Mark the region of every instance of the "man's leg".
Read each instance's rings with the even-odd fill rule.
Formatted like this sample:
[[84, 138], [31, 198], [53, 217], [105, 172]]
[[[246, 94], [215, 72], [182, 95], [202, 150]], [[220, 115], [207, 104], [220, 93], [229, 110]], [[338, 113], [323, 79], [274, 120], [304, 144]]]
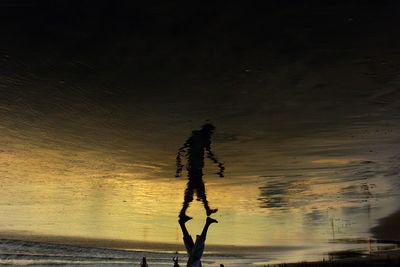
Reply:
[[198, 183], [196, 193], [198, 198], [203, 202], [204, 207], [206, 211], [207, 216], [209, 216], [213, 213], [217, 212], [219, 210], [217, 209], [212, 209], [209, 207], [209, 203], [208, 203], [205, 189], [205, 185], [203, 181], [202, 180]]
[[216, 220], [209, 217], [207, 217], [203, 230], [200, 236], [197, 236], [196, 241], [192, 249], [190, 250], [188, 263], [187, 266], [197, 266], [199, 265], [193, 263], [198, 262], [199, 262], [201, 267], [201, 265], [200, 261], [204, 251], [206, 237], [209, 226], [213, 223], [217, 223], [217, 221]]
[[185, 193], [183, 205], [179, 215], [179, 217], [187, 217], [186, 214], [186, 210], [188, 209], [189, 205], [189, 203], [193, 201], [194, 190], [193, 186], [190, 181], [187, 184], [187, 189], [186, 187]]
[[201, 238], [205, 241], [207, 233], [209, 226], [213, 223], [218, 223], [218, 221], [210, 217], [207, 217], [205, 225], [201, 234]]
[[185, 223], [191, 219], [193, 219], [187, 216], [183, 217], [181, 217], [178, 221], [182, 231], [183, 235], [184, 243], [188, 253], [193, 249], [194, 245], [194, 244], [193, 240], [188, 231], [185, 225]]

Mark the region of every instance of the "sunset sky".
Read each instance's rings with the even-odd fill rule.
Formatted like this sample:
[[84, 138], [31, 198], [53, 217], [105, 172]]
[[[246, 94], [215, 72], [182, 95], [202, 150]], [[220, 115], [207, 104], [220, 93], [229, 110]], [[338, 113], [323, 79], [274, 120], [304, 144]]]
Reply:
[[[399, 210], [400, 140], [400, 41], [398, 32], [400, 4], [395, 1], [347, 1], [342, 4], [332, 1], [271, 1], [262, 5], [254, 3], [190, 3], [186, 2], [135, 4], [128, 1], [53, 1], [25, 0], [21, 1], [1, 1], [0, 6], [0, 185], [0, 234], [71, 236], [173, 243], [180, 243], [182, 238], [177, 221], [185, 186], [185, 176], [174, 178], [176, 151], [192, 133], [208, 120], [217, 127], [212, 143], [214, 151], [226, 165], [226, 178], [217, 178], [217, 167], [206, 160], [205, 182], [211, 206], [220, 208], [215, 217], [221, 222], [209, 235], [210, 244], [239, 245], [301, 245], [341, 238], [372, 238], [371, 228], [383, 223], [385, 217]], [[195, 218], [188, 227], [195, 232], [201, 229], [205, 215], [199, 202], [194, 201], [188, 213]]]

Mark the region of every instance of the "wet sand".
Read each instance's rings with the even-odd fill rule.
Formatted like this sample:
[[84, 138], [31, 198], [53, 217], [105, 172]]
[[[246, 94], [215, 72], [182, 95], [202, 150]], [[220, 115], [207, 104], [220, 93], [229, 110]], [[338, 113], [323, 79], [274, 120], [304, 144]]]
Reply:
[[[145, 241], [114, 239], [94, 238], [70, 236], [42, 235], [31, 233], [12, 231], [0, 231], [0, 239], [5, 239], [48, 243], [53, 244], [70, 245], [86, 247], [104, 248], [128, 250], [164, 251], [183, 251], [184, 247], [183, 243], [143, 242]], [[257, 253], [262, 253], [266, 251], [273, 252], [285, 252], [304, 249], [304, 246], [245, 246], [227, 245], [207, 244], [207, 251], [218, 252], [222, 252], [234, 255], [240, 254], [243, 255]]]
[[[379, 251], [374, 251], [370, 256], [359, 250], [350, 250], [328, 253], [324, 256], [319, 256], [318, 248], [309, 248], [294, 246], [290, 247], [268, 246], [238, 246], [210, 245], [206, 247], [209, 254], [204, 258], [205, 262], [223, 262], [232, 266], [241, 266], [242, 261], [252, 265], [263, 266], [261, 265], [270, 266], [398, 266], [400, 263], [400, 249], [394, 247], [389, 250], [384, 250], [384, 247], [374, 247]], [[74, 262], [87, 256], [85, 253], [94, 249], [99, 249], [99, 256], [107, 252], [115, 252], [117, 256], [121, 253], [146, 253], [149, 255], [160, 253], [164, 253], [169, 257], [170, 253], [179, 253], [184, 261], [185, 254], [182, 244], [154, 243], [126, 240], [118, 240], [100, 239], [77, 237], [32, 235], [12, 232], [0, 232], [0, 240], [2, 240], [7, 244], [21, 244], [20, 241], [9, 239], [7, 238], [18, 238], [18, 240], [23, 240], [28, 242], [27, 248], [36, 248], [32, 242], [38, 242], [36, 245], [39, 251], [45, 247], [44, 255], [48, 255], [48, 249], [53, 247], [52, 243], [56, 249], [59, 245], [75, 246], [79, 249], [77, 255], [79, 259], [71, 258], [70, 261]], [[287, 257], [292, 253], [296, 252], [307, 251], [316, 257], [308, 257], [311, 260], [307, 262], [290, 263], [286, 264], [283, 259], [286, 258], [287, 262], [292, 262], [293, 258]], [[129, 255], [129, 263], [138, 255]], [[312, 258], [316, 260], [324, 258], [324, 261], [312, 261]], [[18, 257], [13, 260], [23, 260]], [[13, 252], [13, 248], [8, 248]], [[106, 250], [103, 253], [102, 248]], [[88, 248], [87, 252], [84, 248]]]
[[395, 250], [383, 251], [379, 251], [375, 252], [370, 255], [365, 255], [358, 257], [354, 257], [339, 259], [319, 261], [317, 262], [303, 262], [287, 264], [284, 263], [276, 265], [269, 265], [272, 266], [281, 266], [279, 267], [288, 266], [295, 267], [300, 266], [304, 267], [311, 266], [315, 267], [320, 266], [363, 266], [367, 267], [384, 266], [400, 266], [400, 249], [393, 249]]

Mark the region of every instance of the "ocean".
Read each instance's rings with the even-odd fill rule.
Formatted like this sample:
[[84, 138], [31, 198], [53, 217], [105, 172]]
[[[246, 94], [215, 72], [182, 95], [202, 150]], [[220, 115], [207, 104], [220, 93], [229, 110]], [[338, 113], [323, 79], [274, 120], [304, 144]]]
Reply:
[[[127, 250], [104, 248], [98, 248], [40, 242], [5, 239], [0, 239], [0, 266], [99, 266], [103, 267], [110, 266], [140, 266], [141, 257], [146, 257], [149, 266], [173, 266], [173, 257], [178, 256], [180, 261], [180, 266], [186, 266], [187, 257], [183, 251], [156, 251], [134, 250]], [[253, 261], [240, 256], [229, 255], [217, 253], [205, 253], [204, 258], [202, 262], [203, 266], [217, 266], [223, 262], [227, 265], [232, 266], [243, 266], [243, 264], [249, 264]]]
[[[173, 257], [178, 256], [180, 266], [186, 266], [187, 259], [185, 250], [172, 250], [170, 247], [163, 251], [159, 246], [157, 249], [121, 249], [105, 248], [53, 243], [22, 240], [6, 239], [0, 239], [0, 266], [94, 266], [104, 267], [109, 266], [140, 266], [140, 262], [143, 257], [146, 257], [149, 267], [166, 266], [173, 266]], [[217, 247], [211, 245], [205, 252], [202, 259], [202, 266], [218, 266], [222, 263], [226, 266], [232, 267], [241, 266], [262, 266], [270, 264], [295, 262], [300, 261], [316, 261], [330, 258], [331, 252], [336, 251], [351, 251], [361, 253], [358, 255], [366, 254], [368, 246], [364, 243], [338, 243], [323, 244], [310, 246], [276, 247]], [[383, 247], [378, 248], [375, 243], [372, 245], [374, 250], [382, 249]]]

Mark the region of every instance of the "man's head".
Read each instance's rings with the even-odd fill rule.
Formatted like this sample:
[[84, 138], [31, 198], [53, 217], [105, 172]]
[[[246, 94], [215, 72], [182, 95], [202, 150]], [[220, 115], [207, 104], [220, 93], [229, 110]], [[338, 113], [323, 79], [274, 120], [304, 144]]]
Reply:
[[207, 123], [203, 125], [201, 129], [202, 132], [206, 134], [211, 135], [216, 128], [215, 127], [215, 126], [210, 123]]

